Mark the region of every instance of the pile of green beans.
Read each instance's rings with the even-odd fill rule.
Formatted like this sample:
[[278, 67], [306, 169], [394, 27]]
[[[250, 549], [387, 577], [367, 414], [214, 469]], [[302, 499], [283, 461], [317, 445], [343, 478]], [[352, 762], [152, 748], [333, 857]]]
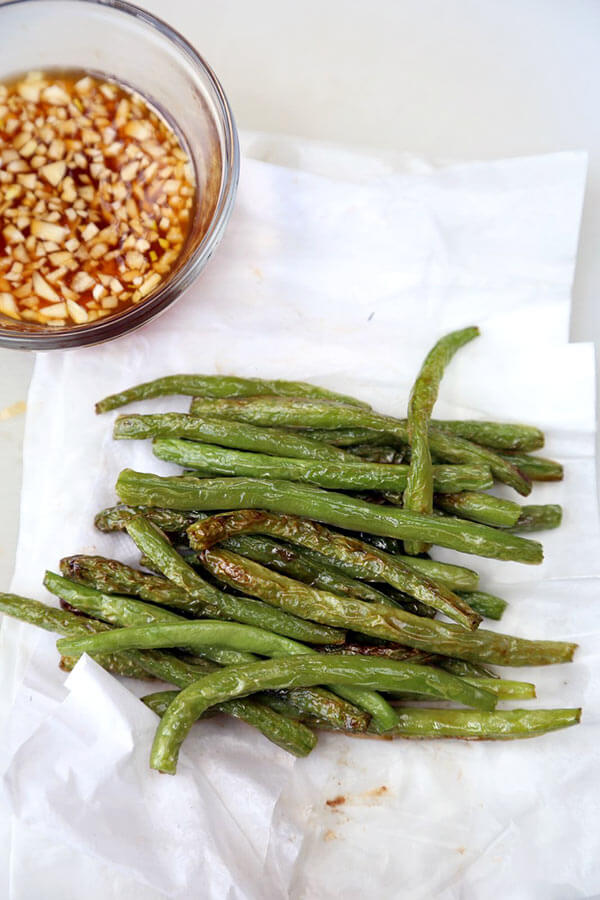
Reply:
[[58, 634], [60, 665], [69, 671], [84, 652], [116, 676], [157, 679], [171, 686], [141, 698], [160, 717], [149, 764], [160, 772], [175, 773], [180, 745], [196, 720], [218, 713], [235, 716], [296, 757], [312, 752], [320, 729], [358, 736], [409, 738], [515, 739], [535, 736], [578, 723], [580, 709], [498, 709], [498, 703], [535, 699], [534, 684], [504, 679], [489, 667], [559, 664], [571, 661], [577, 645], [557, 640], [531, 640], [480, 627], [483, 619], [500, 620], [507, 602], [482, 588], [477, 570], [428, 556], [435, 545], [477, 556], [530, 564], [542, 562], [542, 544], [518, 534], [558, 527], [562, 514], [560, 505], [524, 505], [487, 491], [499, 482], [526, 496], [534, 482], [561, 480], [561, 464], [532, 454], [544, 445], [544, 434], [533, 425], [431, 418], [444, 370], [459, 349], [479, 334], [469, 327], [441, 338], [427, 356], [411, 390], [406, 420], [380, 415], [361, 400], [302, 382], [208, 375], [169, 375], [106, 397], [95, 406], [100, 414], [132, 402], [173, 394], [192, 396], [191, 412], [118, 415], [112, 432], [115, 440], [150, 439], [155, 456], [183, 467], [186, 474], [166, 477], [123, 469], [115, 485], [120, 504], [98, 512], [94, 523], [102, 533], [125, 532], [141, 554], [141, 569], [102, 556], [73, 555], [60, 561], [61, 576], [47, 571], [43, 584], [62, 603], [60, 609], [12, 594], [0, 594], [0, 611]]

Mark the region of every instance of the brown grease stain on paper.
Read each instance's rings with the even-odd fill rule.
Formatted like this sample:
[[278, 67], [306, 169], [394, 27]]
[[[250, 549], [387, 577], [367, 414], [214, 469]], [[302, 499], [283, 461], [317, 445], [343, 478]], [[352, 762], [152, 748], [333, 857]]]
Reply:
[[340, 806], [354, 802], [358, 804], [362, 804], [373, 805], [373, 801], [378, 801], [389, 792], [389, 788], [384, 784], [358, 794], [355, 797], [339, 794], [325, 801], [325, 805], [333, 811], [337, 811]]

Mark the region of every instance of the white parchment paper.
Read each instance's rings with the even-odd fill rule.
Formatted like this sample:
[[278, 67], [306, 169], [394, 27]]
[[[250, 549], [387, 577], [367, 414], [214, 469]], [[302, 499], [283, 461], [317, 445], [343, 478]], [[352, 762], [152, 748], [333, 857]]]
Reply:
[[[424, 353], [440, 333], [476, 322], [484, 334], [457, 355], [444, 381], [437, 414], [535, 421], [548, 431], [546, 454], [565, 461], [565, 483], [536, 486], [531, 502], [562, 502], [566, 519], [561, 531], [543, 536], [547, 560], [540, 568], [477, 560], [483, 586], [510, 600], [501, 628], [527, 636], [573, 638], [581, 643], [575, 664], [515, 674], [537, 683], [540, 706], [585, 705], [581, 726], [526, 743], [484, 744], [355, 741], [325, 734], [309, 759], [295, 761], [240, 723], [220, 719], [201, 724], [186, 742], [177, 779], [156, 775], [146, 767], [155, 718], [136, 698], [145, 688], [118, 681], [85, 658], [67, 679], [57, 670], [54, 637], [5, 619], [1, 635], [3, 827], [8, 899], [65, 898], [65, 875], [71, 886], [84, 883], [87, 900], [178, 898], [404, 898], [562, 900], [592, 896], [600, 890], [599, 711], [598, 527], [594, 475], [594, 372], [591, 346], [567, 344], [569, 303], [585, 174], [585, 156], [569, 154], [430, 169], [392, 175], [363, 166], [352, 184], [352, 159], [341, 157], [342, 180], [245, 160], [236, 210], [222, 247], [195, 288], [168, 313], [136, 334], [97, 348], [38, 356], [28, 407], [21, 531], [13, 591], [49, 601], [40, 583], [45, 568], [56, 569], [61, 555], [95, 551], [135, 562], [136, 554], [123, 536], [102, 536], [93, 529], [93, 513], [115, 501], [114, 482], [122, 466], [170, 473], [176, 469], [153, 458], [147, 443], [111, 441], [112, 415], [95, 417], [94, 400], [135, 382], [180, 370], [300, 378], [362, 396], [382, 411], [403, 414], [410, 384]], [[291, 162], [330, 172], [333, 156], [297, 146]], [[139, 409], [187, 408], [181, 397], [138, 404]]]

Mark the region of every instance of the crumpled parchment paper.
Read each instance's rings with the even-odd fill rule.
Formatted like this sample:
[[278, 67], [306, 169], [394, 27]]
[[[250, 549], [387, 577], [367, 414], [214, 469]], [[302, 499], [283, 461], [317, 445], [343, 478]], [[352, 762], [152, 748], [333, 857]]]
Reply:
[[[221, 718], [198, 726], [187, 740], [176, 779], [150, 772], [146, 764], [156, 717], [137, 700], [145, 686], [118, 681], [85, 657], [67, 678], [58, 670], [53, 636], [5, 619], [0, 654], [2, 743], [2, 844], [7, 899], [64, 900], [66, 885], [85, 884], [86, 900], [182, 898], [391, 898], [462, 900], [567, 900], [591, 896], [600, 890], [599, 706], [598, 637], [600, 626], [597, 506], [594, 473], [594, 376], [592, 347], [567, 344], [569, 303], [586, 166], [583, 154], [564, 154], [430, 169], [425, 165], [392, 175], [362, 168], [352, 184], [352, 159], [340, 159], [344, 180], [245, 159], [236, 209], [224, 242], [200, 281], [172, 310], [137, 333], [98, 348], [38, 355], [28, 405], [21, 529], [13, 591], [48, 600], [41, 583], [45, 567], [56, 570], [61, 556], [77, 552], [101, 553], [136, 562], [136, 553], [125, 537], [100, 535], [93, 528], [93, 513], [115, 501], [114, 481], [122, 466], [168, 473], [176, 469], [153, 458], [148, 443], [111, 441], [112, 414], [95, 417], [93, 401], [122, 387], [163, 374], [193, 371], [307, 379], [363, 397], [381, 410], [403, 415], [411, 382], [425, 352], [439, 335], [455, 327], [479, 323], [483, 336], [459, 352], [444, 380], [436, 414], [531, 421], [548, 430], [547, 454], [565, 461], [565, 483], [536, 486], [530, 502], [562, 502], [566, 508], [562, 530], [542, 535], [547, 562], [536, 568], [443, 554], [481, 570], [482, 586], [510, 600], [500, 628], [526, 636], [572, 638], [582, 643], [574, 665], [508, 673], [537, 683], [539, 706], [584, 705], [584, 720], [578, 728], [518, 744], [382, 742], [323, 735], [309, 759], [295, 761], [242, 724]], [[297, 144], [292, 162], [322, 171], [332, 168], [332, 153]], [[172, 398], [139, 404], [138, 409], [186, 409], [186, 399]]]

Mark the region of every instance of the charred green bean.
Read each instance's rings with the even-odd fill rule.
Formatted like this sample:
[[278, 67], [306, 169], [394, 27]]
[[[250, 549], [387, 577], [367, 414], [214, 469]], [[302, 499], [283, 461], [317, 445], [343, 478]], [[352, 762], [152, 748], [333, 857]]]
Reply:
[[188, 528], [188, 535], [192, 546], [201, 551], [232, 535], [257, 532], [281, 538], [331, 558], [353, 576], [372, 581], [381, 581], [429, 606], [439, 610], [469, 628], [477, 627], [482, 619], [469, 606], [450, 590], [409, 568], [396, 558], [355, 539], [338, 534], [312, 521], [292, 516], [270, 514], [259, 510], [248, 510], [232, 513], [220, 514], [198, 522]]
[[333, 656], [312, 655], [269, 660], [238, 667], [231, 667], [206, 676], [177, 695], [161, 719], [156, 734], [151, 754], [151, 767], [174, 775], [180, 746], [192, 725], [206, 710], [217, 703], [253, 693], [257, 691], [308, 686], [326, 681], [341, 685], [359, 685], [365, 688], [416, 692], [458, 701], [479, 708], [490, 710], [495, 708], [496, 698], [491, 692], [478, 688], [442, 671], [409, 663], [363, 657]]
[[328, 524], [357, 531], [367, 531], [404, 539], [423, 540], [468, 553], [536, 564], [543, 560], [542, 548], [539, 543], [476, 523], [439, 516], [429, 516], [393, 507], [385, 507], [355, 499], [342, 494], [292, 482], [245, 478], [199, 479], [189, 476], [159, 476], [125, 469], [119, 475], [116, 487], [120, 499], [127, 504], [168, 507], [186, 511], [200, 509], [206, 510], [258, 508], [310, 518]]
[[280, 607], [320, 622], [340, 626], [359, 633], [434, 653], [474, 662], [516, 666], [527, 665], [542, 665], [571, 661], [577, 645], [573, 643], [552, 641], [534, 641], [480, 629], [470, 632], [458, 625], [416, 616], [404, 610], [332, 594], [302, 585], [228, 551], [212, 550], [199, 553], [203, 563], [214, 576], [228, 584]]
[[[192, 402], [191, 411], [193, 415], [217, 416], [258, 425], [303, 427], [310, 426], [337, 428], [359, 426], [390, 433], [403, 445], [409, 445], [408, 425], [405, 421], [377, 414], [371, 411], [335, 403], [295, 398], [259, 397], [253, 398], [210, 400], [197, 398]], [[509, 485], [523, 495], [530, 494], [531, 485], [525, 476], [505, 457], [490, 449], [430, 426], [428, 436], [431, 453], [440, 459], [450, 463], [488, 466], [496, 479]]]
[[[433, 470], [429, 440], [429, 424], [433, 407], [437, 398], [440, 383], [446, 367], [457, 350], [479, 335], [479, 328], [471, 327], [445, 335], [435, 345], [427, 355], [411, 391], [408, 406], [408, 434], [411, 451], [411, 458], [406, 487], [403, 496], [405, 509], [430, 515], [433, 509], [433, 493], [434, 487]], [[405, 552], [409, 555], [418, 555], [429, 550], [428, 545], [421, 541], [405, 540]]]
[[274, 395], [298, 397], [311, 397], [364, 407], [369, 406], [354, 398], [336, 393], [305, 382], [213, 375], [177, 374], [159, 378], [152, 381], [136, 385], [123, 391], [106, 397], [96, 404], [96, 413], [103, 413], [130, 403], [156, 397], [176, 394], [217, 398], [243, 397], [265, 395]]
[[[409, 468], [403, 465], [349, 461], [292, 459], [279, 456], [241, 451], [175, 438], [154, 438], [153, 451], [158, 458], [197, 470], [199, 474], [281, 479], [303, 482], [326, 488], [348, 490], [402, 490], [407, 483]], [[484, 466], [441, 465], [433, 467], [433, 481], [436, 491], [453, 493], [492, 486], [493, 482], [489, 468]]]

